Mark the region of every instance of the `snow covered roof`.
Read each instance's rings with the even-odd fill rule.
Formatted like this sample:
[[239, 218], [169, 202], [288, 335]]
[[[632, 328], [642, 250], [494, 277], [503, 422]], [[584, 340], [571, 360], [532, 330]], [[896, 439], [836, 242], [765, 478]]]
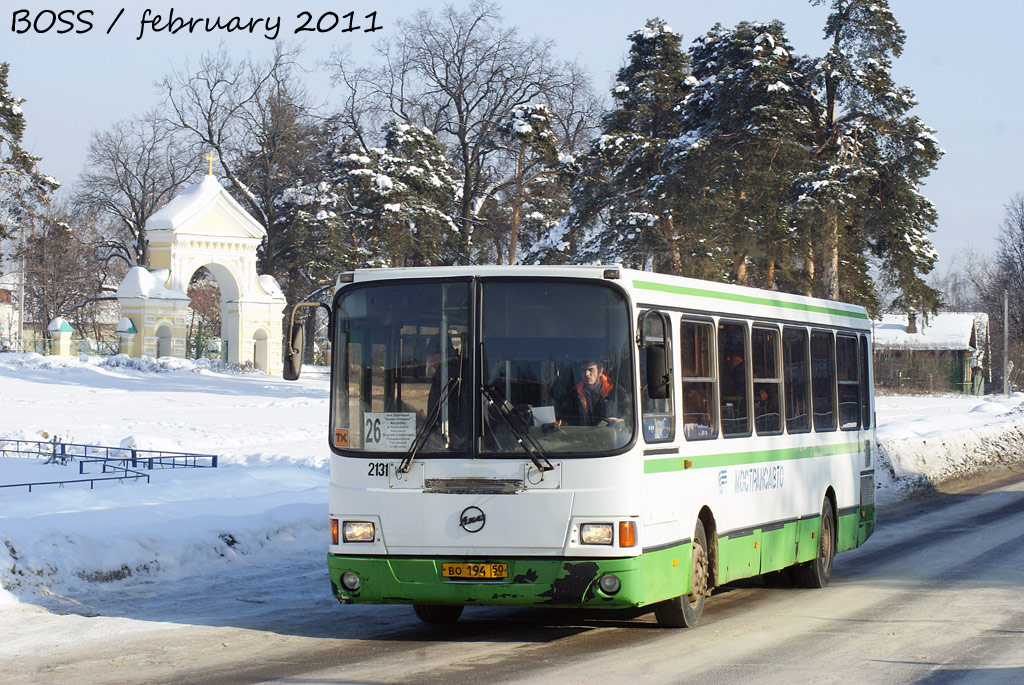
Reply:
[[137, 333], [137, 330], [129, 317], [121, 317], [116, 328], [116, 332], [129, 334], [132, 333]]
[[232, 218], [234, 223], [249, 237], [260, 238], [265, 236], [265, 230], [227, 191], [213, 175], [207, 175], [198, 183], [193, 184], [180, 193], [166, 205], [149, 217], [146, 223], [146, 230], [151, 231], [169, 230], [174, 231], [184, 228], [204, 215], [216, 205]]
[[170, 275], [169, 269], [159, 269], [151, 272], [143, 267], [136, 266], [130, 269], [119, 286], [116, 293], [118, 298], [147, 298], [170, 299], [189, 299], [185, 293], [168, 289], [164, 286]]
[[186, 222], [211, 204], [224, 189], [215, 177], [211, 175], [206, 175], [201, 182], [191, 185], [179, 194], [166, 205], [149, 217], [146, 225], [147, 229], [155, 230], [164, 229], [172, 229]]
[[988, 315], [984, 313], [967, 313], [945, 312], [930, 317], [926, 323], [919, 319], [916, 333], [907, 333], [907, 317], [902, 314], [891, 314], [883, 315], [882, 319], [874, 322], [873, 330], [875, 347], [900, 348], [930, 350], [975, 350], [971, 343], [972, 335], [978, 328], [980, 343], [987, 337], [988, 325]]
[[73, 332], [74, 330], [64, 318], [61, 317], [57, 317], [51, 321], [47, 328], [48, 331], [55, 332]]
[[260, 287], [269, 295], [278, 295], [282, 294], [282, 290], [276, 279], [271, 274], [264, 274], [258, 276], [257, 280]]

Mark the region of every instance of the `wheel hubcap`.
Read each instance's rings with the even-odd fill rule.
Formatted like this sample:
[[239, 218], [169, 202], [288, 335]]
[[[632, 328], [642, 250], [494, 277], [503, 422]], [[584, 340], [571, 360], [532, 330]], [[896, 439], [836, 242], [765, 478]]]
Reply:
[[693, 587], [690, 597], [691, 604], [699, 601], [706, 592], [708, 580], [708, 559], [702, 545], [698, 542], [694, 540], [693, 553]]

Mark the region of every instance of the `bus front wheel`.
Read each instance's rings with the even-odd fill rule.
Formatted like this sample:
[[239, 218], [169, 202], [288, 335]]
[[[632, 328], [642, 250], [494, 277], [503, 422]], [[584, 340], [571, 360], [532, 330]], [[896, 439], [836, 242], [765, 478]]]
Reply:
[[834, 511], [830, 500], [827, 496], [823, 503], [819, 529], [818, 544], [818, 553], [815, 558], [796, 567], [796, 576], [800, 585], [807, 588], [822, 588], [828, 585], [831, 579], [835, 550], [836, 532]]
[[659, 626], [667, 628], [693, 627], [700, 621], [708, 588], [710, 567], [706, 535], [702, 522], [697, 520], [692, 547], [692, 588], [689, 594], [662, 601], [655, 605], [655, 615]]
[[452, 623], [458, 620], [463, 610], [463, 605], [414, 604], [413, 607], [416, 614], [422, 622], [434, 624], [443, 624]]

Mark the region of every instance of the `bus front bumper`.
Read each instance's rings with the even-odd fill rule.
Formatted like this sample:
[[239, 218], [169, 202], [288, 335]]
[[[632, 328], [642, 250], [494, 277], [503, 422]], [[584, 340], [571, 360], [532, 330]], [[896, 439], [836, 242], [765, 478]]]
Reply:
[[[461, 558], [353, 556], [328, 554], [328, 564], [333, 595], [342, 603], [402, 603], [603, 608], [625, 608], [642, 606], [688, 591], [689, 576], [683, 571], [690, 565], [678, 562], [689, 557], [689, 544], [654, 554], [625, 558]], [[500, 580], [453, 580], [442, 577], [442, 564], [447, 562], [502, 563], [508, 564], [508, 576]], [[350, 589], [341, 581], [346, 572], [358, 576], [358, 588]], [[601, 577], [612, 575], [618, 582], [607, 580], [602, 588]], [[604, 588], [618, 585], [618, 589], [612, 593]]]

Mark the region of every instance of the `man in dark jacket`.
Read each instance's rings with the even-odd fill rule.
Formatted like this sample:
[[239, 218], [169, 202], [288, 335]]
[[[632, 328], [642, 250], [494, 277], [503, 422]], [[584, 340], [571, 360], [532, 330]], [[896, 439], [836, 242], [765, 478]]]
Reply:
[[574, 386], [571, 393], [574, 407], [574, 417], [580, 425], [596, 426], [604, 422], [619, 430], [627, 430], [626, 418], [630, 415], [628, 397], [614, 385], [605, 373], [603, 362], [588, 359], [583, 365], [582, 370], [583, 380]]

